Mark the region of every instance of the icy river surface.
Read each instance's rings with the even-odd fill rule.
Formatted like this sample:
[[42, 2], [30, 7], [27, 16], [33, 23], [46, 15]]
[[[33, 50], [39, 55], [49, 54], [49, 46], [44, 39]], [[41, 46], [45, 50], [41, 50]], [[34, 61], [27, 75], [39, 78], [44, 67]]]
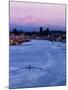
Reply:
[[13, 89], [17, 88], [21, 88], [36, 87], [41, 87], [52, 86], [56, 86], [65, 85], [65, 58], [66, 57], [65, 52], [66, 52], [65, 47], [65, 43], [55, 42], [53, 42], [45, 40], [31, 40], [30, 42], [26, 42], [21, 45], [17, 46], [10, 46], [10, 67], [9, 74], [10, 72], [9, 81], [9, 88], [13, 88]]

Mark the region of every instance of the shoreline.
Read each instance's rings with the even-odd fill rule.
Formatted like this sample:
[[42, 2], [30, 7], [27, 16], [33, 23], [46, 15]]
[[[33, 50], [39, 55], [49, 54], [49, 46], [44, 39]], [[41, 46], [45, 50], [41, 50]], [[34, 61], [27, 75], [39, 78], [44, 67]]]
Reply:
[[23, 43], [27, 42], [31, 42], [31, 40], [42, 40], [54, 42], [58, 42], [67, 43], [64, 41], [59, 41], [55, 40], [43, 39], [28, 39], [30, 40], [25, 40], [21, 42], [14, 42], [9, 45], [10, 46], [17, 46], [22, 44]]

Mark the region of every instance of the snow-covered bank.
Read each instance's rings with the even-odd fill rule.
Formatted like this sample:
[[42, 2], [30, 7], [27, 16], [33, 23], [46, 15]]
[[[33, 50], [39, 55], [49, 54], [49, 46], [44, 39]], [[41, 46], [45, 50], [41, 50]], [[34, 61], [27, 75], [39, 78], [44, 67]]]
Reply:
[[[10, 46], [10, 88], [14, 88], [27, 87], [45, 86], [50, 86], [61, 85], [65, 85], [65, 45], [64, 43], [56, 42], [52, 43], [54, 42], [43, 40], [33, 40], [30, 42], [26, 42], [24, 43], [20, 46]], [[26, 66], [30, 64], [32, 66], [44, 69], [44, 71], [39, 69], [32, 69], [30, 70], [26, 69], [22, 69], [18, 70], [18, 69]], [[16, 72], [14, 71], [19, 70]]]

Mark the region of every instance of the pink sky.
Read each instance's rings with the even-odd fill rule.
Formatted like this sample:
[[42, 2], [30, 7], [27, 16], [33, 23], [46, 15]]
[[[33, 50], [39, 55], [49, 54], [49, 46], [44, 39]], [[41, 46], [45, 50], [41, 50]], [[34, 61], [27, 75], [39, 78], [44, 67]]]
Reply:
[[41, 24], [54, 25], [61, 26], [65, 26], [65, 5], [62, 5], [58, 4], [60, 5], [56, 4], [45, 4], [35, 3], [31, 3], [17, 2], [10, 2], [10, 23], [13, 24], [22, 24], [20, 25], [26, 24], [24, 25], [31, 24], [38, 24], [43, 25]]

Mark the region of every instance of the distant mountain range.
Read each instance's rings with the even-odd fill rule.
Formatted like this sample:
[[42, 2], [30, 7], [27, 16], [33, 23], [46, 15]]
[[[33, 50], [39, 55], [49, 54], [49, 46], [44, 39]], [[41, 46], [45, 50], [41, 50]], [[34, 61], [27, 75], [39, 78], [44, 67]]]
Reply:
[[[31, 31], [39, 31], [40, 26], [43, 27], [44, 30], [46, 30], [46, 28], [49, 28], [50, 30], [59, 30], [59, 31], [65, 31], [65, 27], [64, 26], [56, 26], [56, 25], [46, 25], [46, 24], [44, 25], [43, 24], [42, 25], [38, 23], [42, 21], [40, 21], [41, 20], [35, 17], [28, 15], [21, 18], [18, 18], [16, 21], [17, 24], [16, 25], [12, 23], [12, 24], [10, 23], [10, 31], [12, 31], [14, 28], [17, 28], [18, 30], [29, 31], [30, 33]], [[11, 22], [11, 21], [10, 21]]]

